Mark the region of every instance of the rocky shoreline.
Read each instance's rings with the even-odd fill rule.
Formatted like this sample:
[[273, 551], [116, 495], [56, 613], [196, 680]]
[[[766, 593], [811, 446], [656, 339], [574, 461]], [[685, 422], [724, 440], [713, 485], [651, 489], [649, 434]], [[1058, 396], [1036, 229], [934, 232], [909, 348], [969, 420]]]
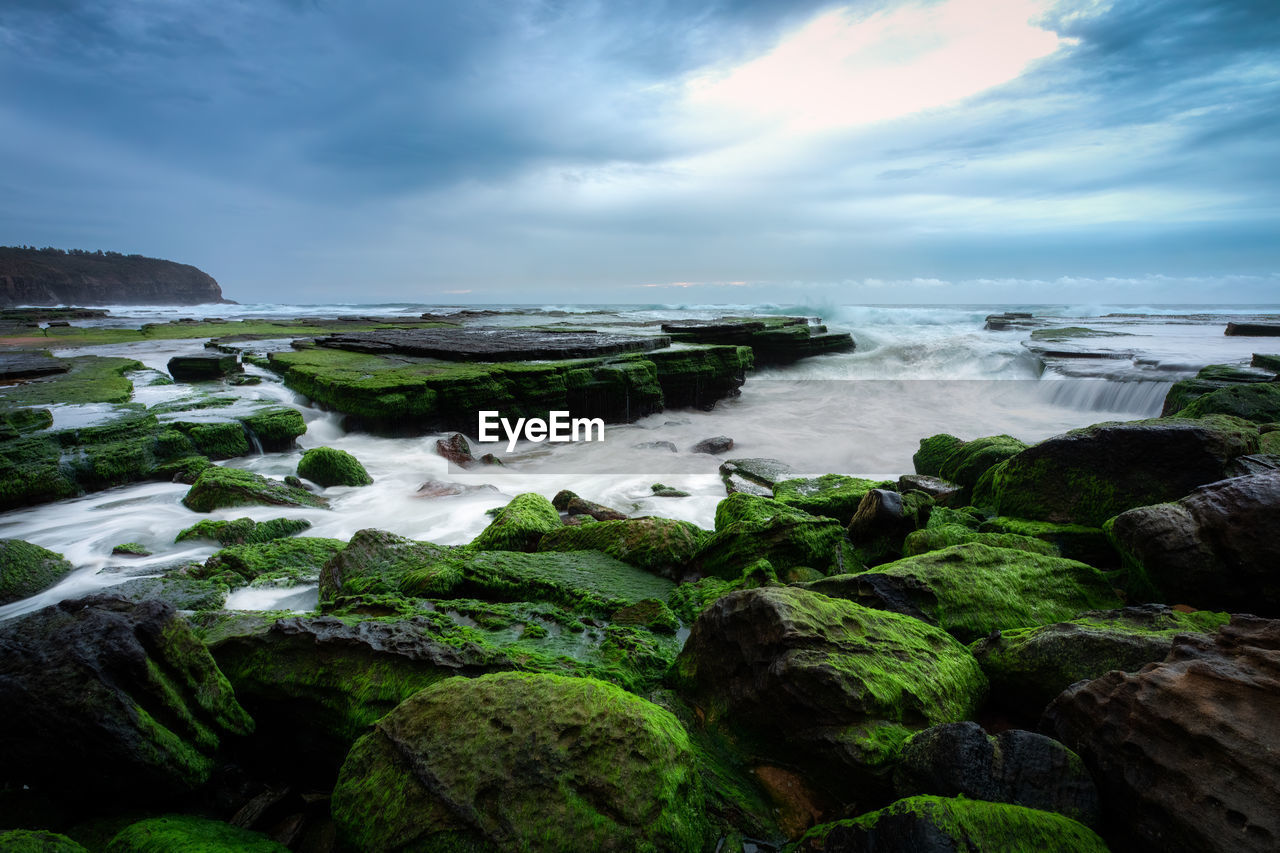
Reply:
[[[266, 330], [254, 324], [165, 324], [156, 339], [210, 338], [211, 360], [171, 365], [172, 378], [123, 357], [49, 359], [65, 369], [0, 388], [5, 510], [149, 479], [183, 482], [191, 519], [173, 538], [218, 544], [212, 557], [0, 622], [0, 830], [0, 848], [24, 850], [595, 850], [720, 851], [1074, 850], [1267, 851], [1280, 844], [1280, 539], [1280, 384], [1266, 355], [1251, 368], [1213, 366], [1171, 388], [1162, 418], [1088, 426], [1029, 446], [1013, 437], [928, 436], [901, 478], [875, 482], [839, 472], [800, 478], [781, 460], [731, 457], [731, 441], [712, 442], [726, 489], [711, 529], [658, 515], [635, 516], [574, 493], [516, 495], [468, 545], [446, 546], [368, 528], [345, 540], [307, 535], [307, 521], [201, 518], [233, 507], [326, 507], [326, 488], [363, 489], [372, 479], [357, 457], [334, 448], [312, 447], [284, 480], [212, 463], [291, 447], [307, 426], [295, 408], [220, 395], [244, 358], [364, 430], [410, 434], [473, 429], [478, 407], [533, 415], [561, 407], [618, 423], [668, 408], [715, 405], [749, 382], [749, 369], [854, 346], [804, 317], [669, 324], [636, 341], [544, 328], [478, 336], [431, 318], [412, 323], [295, 320]], [[20, 600], [51, 586], [74, 568], [60, 555], [18, 539], [0, 541], [0, 602]], [[305, 613], [224, 610], [234, 590], [318, 582], [318, 603]], [[140, 405], [137, 390], [182, 376], [193, 385], [181, 404]], [[110, 406], [112, 417], [87, 427], [58, 424], [55, 403]], [[440, 445], [466, 464], [469, 445], [461, 434]], [[107, 344], [129, 330], [83, 331]]]

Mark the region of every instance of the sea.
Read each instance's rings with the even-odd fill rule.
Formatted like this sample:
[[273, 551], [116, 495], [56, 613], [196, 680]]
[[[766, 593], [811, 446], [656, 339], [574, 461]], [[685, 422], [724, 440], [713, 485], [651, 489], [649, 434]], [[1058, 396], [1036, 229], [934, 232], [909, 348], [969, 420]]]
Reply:
[[[739, 316], [802, 316], [853, 336], [857, 349], [754, 370], [738, 396], [722, 400], [710, 411], [681, 408], [606, 427], [603, 442], [475, 444], [476, 453], [493, 452], [505, 465], [462, 470], [435, 453], [437, 434], [395, 439], [344, 430], [340, 414], [324, 410], [280, 384], [269, 371], [246, 364], [264, 383], [218, 390], [251, 401], [277, 401], [300, 409], [309, 427], [292, 453], [261, 453], [220, 463], [278, 477], [294, 473], [303, 450], [324, 445], [354, 453], [376, 481], [371, 486], [325, 488], [331, 510], [242, 507], [213, 513], [211, 518], [305, 518], [313, 524], [306, 535], [347, 539], [362, 528], [376, 528], [445, 545], [469, 543], [491, 519], [486, 513], [524, 491], [551, 496], [563, 489], [634, 515], [659, 515], [713, 527], [715, 507], [726, 495], [717, 470], [725, 458], [764, 457], [784, 461], [798, 476], [837, 473], [888, 479], [913, 471], [911, 458], [922, 438], [944, 431], [965, 439], [1004, 433], [1030, 443], [1091, 423], [1157, 416], [1170, 385], [1209, 364], [1247, 365], [1254, 353], [1280, 353], [1280, 338], [1225, 336], [1228, 321], [1280, 322], [1280, 305], [479, 305], [396, 304], [109, 306], [110, 319], [90, 322], [125, 326], [179, 319], [455, 315], [471, 326], [553, 325], [658, 335], [661, 321]], [[213, 543], [173, 542], [177, 533], [202, 518], [180, 504], [188, 486], [148, 481], [57, 503], [0, 513], [0, 538], [21, 538], [63, 554], [78, 568], [58, 585], [34, 597], [0, 607], [2, 619], [211, 556]], [[173, 355], [203, 351], [203, 339], [53, 350], [55, 355], [123, 355], [161, 372]], [[316, 606], [315, 586], [238, 589], [228, 600], [228, 608], [308, 610]], [[87, 424], [112, 415], [107, 406], [57, 406], [54, 427]], [[153, 406], [192, 393], [189, 385], [137, 386], [134, 401]], [[1031, 337], [1035, 327], [1085, 327], [1094, 333], [1046, 344]], [[718, 457], [690, 450], [697, 441], [714, 436], [732, 437], [734, 449]], [[999, 332], [985, 328], [988, 315], [1022, 312], [1035, 318]], [[112, 556], [113, 545], [138, 542], [153, 552], [146, 558]], [[657, 482], [689, 492], [689, 498], [655, 497], [651, 488]], [[253, 349], [288, 348], [289, 338], [248, 344]]]

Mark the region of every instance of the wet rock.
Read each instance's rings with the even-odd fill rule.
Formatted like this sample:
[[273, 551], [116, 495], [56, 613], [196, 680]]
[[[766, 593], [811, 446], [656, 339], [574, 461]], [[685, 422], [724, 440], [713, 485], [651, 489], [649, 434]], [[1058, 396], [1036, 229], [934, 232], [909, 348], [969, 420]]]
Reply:
[[120, 544], [113, 546], [111, 553], [118, 556], [143, 557], [151, 556], [151, 552], [144, 546], [139, 543], [130, 542]]
[[912, 618], [877, 611], [797, 587], [769, 587], [732, 592], [719, 598], [697, 619], [674, 670], [683, 693], [717, 723], [745, 728], [760, 737], [760, 746], [791, 766], [801, 766], [815, 782], [845, 802], [888, 785], [885, 777], [902, 741], [911, 730], [970, 717], [985, 694], [986, 682], [969, 651], [943, 632]]
[[627, 335], [589, 331], [551, 332], [528, 329], [469, 329], [391, 329], [330, 335], [317, 341], [322, 346], [359, 352], [421, 356], [457, 361], [498, 362], [585, 358], [652, 351], [668, 346], [671, 339], [661, 336]]
[[0, 832], [0, 848], [11, 853], [88, 853], [86, 848], [66, 836], [43, 830], [10, 830]]
[[934, 525], [930, 523], [928, 527], [909, 533], [903, 541], [901, 549], [902, 556], [909, 557], [940, 550], [959, 544], [976, 543], [992, 547], [1025, 551], [1050, 556], [1062, 556], [1055, 545], [1037, 538], [1010, 533], [982, 532], [965, 525], [953, 524]]
[[517, 496], [497, 513], [494, 519], [472, 542], [475, 547], [482, 550], [536, 551], [543, 535], [563, 526], [557, 509], [545, 498], [535, 493], [526, 493]]
[[1189, 635], [1178, 639], [1166, 660], [1133, 673], [1113, 671], [1095, 680], [1073, 685], [1051, 704], [1045, 714], [1046, 727], [1082, 756], [1098, 783], [1104, 806], [1127, 849], [1181, 851], [1273, 851], [1280, 840], [1280, 764], [1275, 759], [1276, 744], [1280, 743], [1280, 716], [1274, 712], [1280, 691], [1280, 621], [1237, 616], [1215, 636]]
[[986, 330], [1000, 331], [1035, 328], [1046, 325], [1047, 321], [1034, 318], [1034, 314], [1023, 312], [1006, 312], [998, 314], [987, 315], [984, 326]]
[[926, 794], [1012, 804], [1059, 813], [1092, 827], [1099, 825], [1100, 815], [1097, 788], [1079, 758], [1059, 742], [1039, 734], [1022, 730], [1007, 730], [991, 737], [976, 722], [968, 721], [938, 725], [913, 735], [903, 748], [893, 777], [899, 797]]
[[890, 484], [837, 474], [827, 474], [816, 478], [796, 478], [776, 481], [773, 486], [773, 497], [782, 503], [809, 513], [835, 519], [845, 524], [852, 518], [862, 500], [871, 489], [884, 487]]
[[299, 461], [297, 471], [299, 476], [310, 480], [323, 487], [340, 486], [362, 486], [372, 484], [373, 480], [356, 457], [345, 451], [327, 447], [319, 447], [307, 450]]
[[833, 519], [817, 517], [768, 498], [735, 493], [717, 505], [715, 531], [695, 558], [691, 569], [696, 573], [727, 579], [737, 579], [745, 568], [760, 560], [767, 560], [780, 575], [795, 567], [805, 567], [826, 574], [850, 571], [856, 564], [845, 539], [843, 526]]
[[586, 515], [599, 521], [622, 520], [627, 518], [626, 514], [611, 508], [582, 498], [572, 491], [562, 490], [553, 497], [552, 504], [559, 512], [569, 515]]
[[795, 847], [795, 853], [969, 853], [976, 851], [1038, 851], [1042, 853], [1107, 853], [1108, 848], [1101, 838], [1084, 825], [1054, 813], [1019, 806], [957, 798], [919, 796], [898, 801], [887, 807], [852, 820], [844, 820], [813, 827]]
[[190, 527], [184, 529], [175, 537], [175, 542], [203, 539], [213, 540], [224, 546], [262, 543], [294, 535], [312, 527], [310, 522], [304, 519], [279, 518], [258, 522], [246, 517], [228, 520], [203, 519]]
[[132, 603], [106, 594], [68, 601], [0, 624], [0, 714], [7, 723], [0, 734], [0, 750], [7, 757], [0, 772], [8, 783], [64, 795], [75, 794], [139, 802], [161, 800], [189, 791], [206, 782], [215, 764], [218, 749], [227, 736], [247, 735], [254, 726], [206, 649], [170, 605], [155, 601]]
[[[332, 800], [333, 815], [353, 848], [375, 852], [417, 846], [426, 849], [445, 843], [476, 849], [548, 851], [653, 850], [701, 850], [706, 830], [701, 782], [687, 734], [671, 713], [606, 683], [588, 679], [509, 673], [439, 682], [403, 702], [356, 744], [343, 766]], [[625, 782], [617, 782], [619, 769], [625, 768]]]
[[1280, 324], [1252, 323], [1244, 323], [1228, 322], [1224, 334], [1228, 336], [1280, 336]]
[[0, 605], [26, 598], [53, 586], [73, 570], [73, 566], [59, 554], [19, 539], [0, 539]]
[[164, 602], [178, 610], [216, 610], [223, 606], [227, 597], [227, 587], [211, 581], [175, 574], [162, 577], [136, 578], [111, 587], [107, 591], [110, 595], [136, 602], [155, 600]]
[[472, 485], [436, 480], [429, 480], [422, 483], [415, 492], [415, 497], [426, 498], [444, 497], [481, 492], [498, 492], [497, 488], [491, 484]]
[[920, 439], [919, 448], [913, 456], [913, 465], [917, 474], [936, 477], [940, 477], [942, 465], [947, 458], [965, 443], [962, 439], [952, 435], [943, 433]]
[[899, 493], [888, 489], [872, 489], [863, 497], [848, 525], [849, 540], [855, 546], [857, 556], [864, 565], [877, 565], [901, 557], [904, 540], [909, 533], [926, 526], [933, 503], [931, 498], [920, 492]]
[[807, 588], [868, 606], [904, 614], [940, 627], [967, 643], [999, 630], [1041, 625], [1072, 618], [1083, 611], [1119, 607], [1119, 600], [1104, 574], [1085, 564], [1060, 558], [977, 544], [964, 544], [903, 559], [860, 574], [835, 576], [806, 584]]
[[1227, 471], [1228, 478], [1247, 476], [1264, 473], [1271, 471], [1280, 470], [1280, 454], [1267, 453], [1236, 457], [1229, 465]]
[[776, 482], [793, 477], [794, 473], [787, 464], [776, 459], [762, 458], [740, 458], [725, 461], [718, 467], [721, 478], [728, 486], [730, 478], [749, 482], [770, 491]]
[[1275, 380], [1275, 373], [1263, 370], [1237, 367], [1232, 365], [1209, 365], [1199, 371], [1195, 377], [1181, 380], [1175, 383], [1166, 394], [1161, 413], [1162, 417], [1179, 413], [1197, 399], [1205, 395], [1237, 384], [1267, 382]]
[[664, 440], [644, 442], [633, 445], [634, 449], [649, 449], [666, 450], [672, 453], [678, 453], [678, 449], [673, 442]]
[[1257, 423], [1280, 421], [1280, 385], [1272, 381], [1246, 384], [1235, 384], [1206, 393], [1198, 397], [1177, 413], [1179, 417], [1198, 418], [1213, 414], [1230, 415]]
[[1276, 374], [1280, 374], [1280, 354], [1265, 354], [1253, 353], [1250, 363], [1252, 367], [1258, 368]]
[[1195, 633], [1213, 633], [1230, 618], [1224, 613], [1205, 611], [1183, 613], [1161, 605], [1152, 604], [1113, 610], [1088, 612], [1070, 620], [1043, 626], [996, 632], [972, 644], [971, 649], [991, 681], [993, 701], [1036, 719], [1050, 701], [1077, 681], [1097, 679], [1113, 669], [1133, 673], [1147, 664], [1165, 660], [1177, 635]]
[[943, 459], [939, 467], [938, 476], [972, 491], [989, 469], [1026, 449], [1027, 445], [1017, 439], [1007, 435], [998, 435], [979, 438], [956, 445]]
[[168, 361], [167, 370], [174, 379], [181, 382], [206, 381], [220, 379], [242, 371], [237, 355], [215, 354], [201, 354], [199, 355], [175, 356]]
[[988, 498], [997, 514], [1037, 520], [1098, 526], [1124, 510], [1181, 498], [1199, 486], [1222, 479], [1232, 458], [1258, 451], [1257, 430], [1243, 421], [1223, 416], [1210, 416], [1199, 419], [1163, 419], [1094, 425], [1051, 438], [1016, 455], [992, 470]]
[[436, 444], [436, 452], [451, 463], [464, 468], [469, 467], [476, 462], [466, 438], [460, 433], [454, 433], [445, 439], [437, 439]]
[[982, 520], [978, 528], [979, 532], [1010, 534], [1035, 538], [1052, 545], [1064, 557], [1086, 563], [1098, 568], [1109, 569], [1119, 567], [1119, 555], [1102, 528], [1083, 525], [1067, 524], [1006, 517], [996, 517]]
[[960, 498], [963, 491], [962, 487], [941, 478], [922, 474], [902, 475], [898, 480], [897, 491], [904, 493], [910, 491], [920, 491], [930, 496], [938, 506], [954, 506]]
[[37, 408], [20, 408], [18, 409], [0, 410], [0, 441], [6, 441], [27, 434], [43, 430], [51, 426], [53, 422], [52, 414], [49, 409]]
[[245, 429], [260, 445], [263, 452], [286, 452], [294, 449], [296, 445], [296, 438], [306, 432], [306, 424], [300, 411], [287, 406], [274, 406], [259, 411], [240, 419]]
[[244, 470], [217, 466], [203, 470], [182, 501], [185, 507], [197, 512], [210, 512], [216, 509], [248, 505], [271, 505], [328, 508], [328, 501], [307, 491]]
[[1140, 570], [1170, 602], [1186, 602], [1197, 606], [1273, 615], [1280, 614], [1280, 541], [1274, 533], [1280, 529], [1280, 471], [1271, 471], [1220, 481], [1200, 488], [1175, 503], [1136, 508], [1120, 514], [1109, 525], [1110, 534], [1125, 559]]
[[70, 363], [66, 360], [55, 358], [43, 353], [29, 352], [9, 352], [0, 354], [0, 381], [6, 382], [64, 373], [70, 369]]
[[689, 497], [691, 493], [659, 483], [656, 483], [651, 486], [651, 491], [655, 497]]
[[716, 436], [710, 438], [704, 439], [698, 442], [691, 448], [691, 452], [698, 453], [704, 453], [714, 455], [725, 453], [733, 449], [734, 443], [733, 439], [727, 436]]
[[710, 536], [708, 532], [689, 522], [651, 517], [622, 520], [603, 520], [593, 524], [556, 529], [542, 536], [538, 547], [540, 551], [598, 550], [636, 567], [676, 580], [684, 576]]

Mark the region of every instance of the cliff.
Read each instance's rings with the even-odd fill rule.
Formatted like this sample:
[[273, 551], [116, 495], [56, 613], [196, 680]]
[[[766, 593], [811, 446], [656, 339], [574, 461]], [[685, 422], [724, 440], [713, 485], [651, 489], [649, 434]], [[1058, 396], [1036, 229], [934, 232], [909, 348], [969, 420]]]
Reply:
[[227, 303], [216, 280], [196, 267], [164, 260], [112, 252], [6, 247], [0, 247], [0, 305], [39, 305], [174, 304]]

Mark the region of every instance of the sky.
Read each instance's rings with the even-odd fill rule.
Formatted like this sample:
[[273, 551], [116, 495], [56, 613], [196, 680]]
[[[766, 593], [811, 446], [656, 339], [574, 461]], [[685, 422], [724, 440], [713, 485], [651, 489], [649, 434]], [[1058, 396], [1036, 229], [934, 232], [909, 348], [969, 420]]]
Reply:
[[195, 264], [218, 279], [226, 296], [243, 302], [612, 303], [1161, 303], [1280, 302], [1280, 19], [1275, 0], [775, 0], [376, 0], [4, 0], [0, 22], [0, 243], [136, 252]]

